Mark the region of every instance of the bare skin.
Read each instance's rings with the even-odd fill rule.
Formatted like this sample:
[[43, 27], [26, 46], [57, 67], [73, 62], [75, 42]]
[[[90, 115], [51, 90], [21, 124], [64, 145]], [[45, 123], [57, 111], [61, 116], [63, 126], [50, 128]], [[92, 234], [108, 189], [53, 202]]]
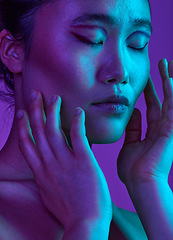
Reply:
[[[143, 146], [140, 140], [140, 118], [137, 114], [138, 124], [137, 135], [133, 125], [133, 118], [137, 113], [133, 112], [135, 103], [147, 84], [150, 70], [147, 45], [143, 52], [133, 48], [142, 48], [148, 42], [151, 33], [148, 27], [142, 26], [131, 26], [129, 22], [130, 16], [147, 18], [150, 22], [150, 12], [146, 1], [129, 0], [117, 1], [90, 1], [84, 4], [76, 0], [65, 4], [61, 2], [50, 5], [40, 10], [36, 22], [36, 26], [29, 59], [25, 66], [23, 48], [12, 44], [8, 40], [11, 36], [5, 31], [1, 32], [1, 58], [5, 65], [14, 73], [16, 110], [13, 125], [8, 141], [0, 153], [1, 205], [1, 211], [5, 229], [10, 228], [12, 232], [17, 231], [16, 239], [26, 239], [30, 240], [38, 237], [42, 239], [62, 239], [64, 228], [69, 227], [69, 222], [77, 222], [82, 219], [104, 219], [108, 229], [111, 223], [111, 230], [110, 239], [119, 234], [119, 239], [125, 239], [120, 226], [112, 222], [111, 201], [106, 181], [92, 153], [92, 143], [109, 143], [117, 141], [122, 135], [132, 114], [131, 120], [127, 130], [126, 141], [119, 157], [119, 177], [127, 186], [134, 202], [136, 197], [130, 190], [131, 186], [144, 175], [145, 169], [149, 166], [150, 172], [147, 180], [151, 180], [153, 165], [144, 165], [145, 156], [141, 158], [137, 155], [134, 161], [128, 162], [123, 153], [130, 152], [133, 160], [132, 150], [134, 141]], [[99, 26], [98, 30], [106, 44], [96, 50], [77, 40], [71, 32], [79, 33], [79, 29], [73, 26], [66, 25], [72, 16], [77, 17], [84, 13], [84, 9], [90, 10], [92, 5], [93, 10], [114, 15], [114, 17], [122, 19], [115, 28], [104, 25], [109, 37], [105, 36]], [[102, 99], [103, 92], [105, 97], [115, 94], [123, 94], [129, 97], [129, 106], [123, 115], [114, 117], [92, 110], [92, 103]], [[172, 97], [170, 90], [171, 83], [169, 77], [173, 77], [171, 61], [167, 67], [165, 60], [162, 60], [161, 73], [165, 95], [164, 114], [171, 116], [170, 112]], [[150, 110], [148, 102], [150, 91], [151, 98], [155, 100], [155, 95], [150, 79], [145, 92], [149, 116], [149, 121], [155, 117]], [[74, 196], [78, 196], [75, 203], [63, 192], [64, 186], [68, 189], [74, 188]], [[50, 97], [54, 94], [61, 96], [62, 104], [57, 101], [49, 105]], [[39, 97], [31, 103], [31, 89], [36, 89]], [[144, 211], [138, 215], [143, 220], [147, 234], [151, 231], [146, 224]], [[74, 116], [76, 107], [80, 107], [85, 111], [85, 115]], [[91, 38], [95, 37], [85, 27], [79, 34], [84, 34]], [[24, 117], [17, 121], [17, 112], [20, 108], [24, 110]], [[82, 184], [74, 184], [73, 171], [75, 165], [76, 175]], [[88, 195], [90, 204], [81, 207]], [[56, 20], [60, 9], [65, 15]], [[162, 175], [167, 174], [172, 163], [170, 158], [168, 169]], [[86, 188], [88, 180], [92, 189]], [[155, 148], [155, 139], [153, 139], [153, 152]], [[136, 167], [139, 175], [134, 175]], [[161, 114], [157, 107], [157, 116]], [[69, 176], [65, 182], [63, 176]], [[126, 166], [125, 171], [122, 171], [122, 166]], [[139, 35], [138, 30], [145, 32]], [[157, 165], [162, 162], [158, 158]], [[98, 209], [95, 202], [100, 203]], [[63, 208], [63, 200], [67, 206]], [[154, 104], [159, 105], [159, 102], [154, 101]], [[88, 177], [82, 178], [84, 173]], [[164, 144], [161, 150], [165, 151]], [[3, 236], [5, 240], [10, 237]], [[33, 132], [31, 136], [30, 126]], [[76, 218], [76, 212], [80, 215]], [[128, 240], [128, 234], [124, 233]], [[75, 206], [75, 212], [72, 211]], [[155, 121], [159, 121], [158, 117]]]

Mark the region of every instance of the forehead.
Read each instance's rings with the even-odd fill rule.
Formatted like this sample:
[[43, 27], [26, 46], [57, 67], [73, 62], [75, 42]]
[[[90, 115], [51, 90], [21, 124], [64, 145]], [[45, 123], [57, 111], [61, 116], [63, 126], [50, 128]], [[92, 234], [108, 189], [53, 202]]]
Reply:
[[56, 2], [55, 0], [54, 12], [55, 10], [57, 15], [58, 15], [68, 23], [72, 23], [72, 20], [80, 16], [84, 15], [88, 13], [92, 14], [103, 14], [108, 15], [115, 19], [115, 24], [118, 23], [129, 22], [129, 20], [137, 18], [142, 18], [147, 19], [151, 22], [150, 10], [148, 0], [93, 0], [57, 0]]
[[[110, 29], [115, 29], [115, 31], [119, 31], [123, 32], [125, 28], [126, 29], [131, 28], [131, 26], [146, 26], [151, 33], [152, 30], [151, 25], [151, 21], [150, 10], [148, 0], [85, 0], [55, 0], [39, 9], [37, 13], [35, 28], [35, 35], [41, 32], [43, 33], [56, 29], [56, 33], [64, 32], [75, 23], [80, 25], [79, 20], [81, 21], [82, 17], [88, 15], [93, 15], [89, 20], [82, 22], [87, 24], [92, 21], [96, 23], [99, 21], [100, 24], [105, 24], [109, 25]], [[93, 18], [94, 15], [97, 16], [97, 20]], [[102, 16], [98, 19], [98, 15]], [[106, 15], [109, 18], [105, 18]]]

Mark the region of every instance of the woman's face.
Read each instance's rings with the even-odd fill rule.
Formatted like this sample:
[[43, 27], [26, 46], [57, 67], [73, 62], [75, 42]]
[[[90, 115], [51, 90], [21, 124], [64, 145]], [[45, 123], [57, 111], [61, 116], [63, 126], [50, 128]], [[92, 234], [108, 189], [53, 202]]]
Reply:
[[[151, 30], [149, 24], [151, 20], [148, 0], [89, 0], [85, 1], [77, 0], [58, 0], [51, 4], [47, 5], [40, 9], [37, 14], [29, 59], [24, 67], [22, 73], [23, 79], [22, 92], [24, 101], [27, 109], [29, 103], [31, 90], [36, 89], [42, 92], [46, 108], [49, 104], [50, 96], [54, 94], [60, 95], [62, 99], [61, 117], [62, 127], [67, 136], [69, 134], [74, 113], [77, 107], [84, 109], [86, 116], [86, 129], [89, 142], [97, 144], [112, 143], [118, 140], [122, 135], [133, 111], [135, 103], [144, 89], [148, 79], [150, 68], [147, 44], [151, 34]], [[114, 111], [107, 111], [92, 105], [114, 95], [115, 96], [124, 96], [130, 101], [123, 112], [121, 106]], [[94, 14], [95, 16], [89, 19], [82, 17], [87, 14]], [[108, 17], [97, 17], [101, 15], [105, 15]], [[88, 44], [87, 41], [95, 44]]]

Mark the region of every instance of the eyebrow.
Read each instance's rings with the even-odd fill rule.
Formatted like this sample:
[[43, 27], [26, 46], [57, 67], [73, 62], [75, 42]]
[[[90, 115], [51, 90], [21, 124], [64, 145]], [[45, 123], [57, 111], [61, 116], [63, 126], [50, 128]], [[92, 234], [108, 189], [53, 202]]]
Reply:
[[[118, 19], [116, 19], [109, 15], [103, 14], [89, 14], [87, 13], [83, 15], [76, 18], [72, 20], [71, 24], [73, 25], [86, 22], [89, 21], [98, 21], [104, 23], [108, 25], [114, 26], [120, 22]], [[130, 24], [135, 27], [146, 27], [152, 34], [153, 29], [151, 23], [151, 21], [147, 19], [141, 18], [136, 18], [134, 19], [129, 21]]]

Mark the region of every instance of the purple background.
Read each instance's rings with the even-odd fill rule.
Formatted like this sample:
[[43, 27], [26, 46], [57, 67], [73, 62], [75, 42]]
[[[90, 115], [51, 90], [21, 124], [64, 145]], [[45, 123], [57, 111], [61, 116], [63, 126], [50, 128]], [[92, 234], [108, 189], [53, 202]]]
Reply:
[[[150, 0], [151, 4], [152, 14], [152, 18], [153, 32], [149, 46], [150, 57], [151, 63], [151, 76], [155, 85], [156, 90], [161, 101], [163, 101], [162, 84], [159, 73], [158, 68], [158, 63], [160, 59], [165, 58], [169, 61], [173, 59], [173, 16], [172, 12], [173, 8], [173, 0]], [[112, 144], [98, 145], [93, 145], [93, 151], [98, 162], [104, 173], [107, 180], [111, 195], [112, 199], [116, 206], [127, 209], [128, 210], [135, 211], [124, 184], [122, 184], [117, 175], [116, 166], [116, 160], [123, 143], [124, 136], [117, 142]], [[6, 142], [11, 128], [14, 113], [11, 111], [4, 111], [7, 105], [0, 101], [0, 150]], [[136, 107], [140, 109], [143, 117], [142, 121], [143, 131], [143, 136], [144, 138], [147, 125], [146, 120], [146, 108], [143, 93], [137, 103]], [[173, 190], [173, 167], [169, 177], [169, 184]], [[0, 87], [3, 88], [3, 84], [1, 84]]]

